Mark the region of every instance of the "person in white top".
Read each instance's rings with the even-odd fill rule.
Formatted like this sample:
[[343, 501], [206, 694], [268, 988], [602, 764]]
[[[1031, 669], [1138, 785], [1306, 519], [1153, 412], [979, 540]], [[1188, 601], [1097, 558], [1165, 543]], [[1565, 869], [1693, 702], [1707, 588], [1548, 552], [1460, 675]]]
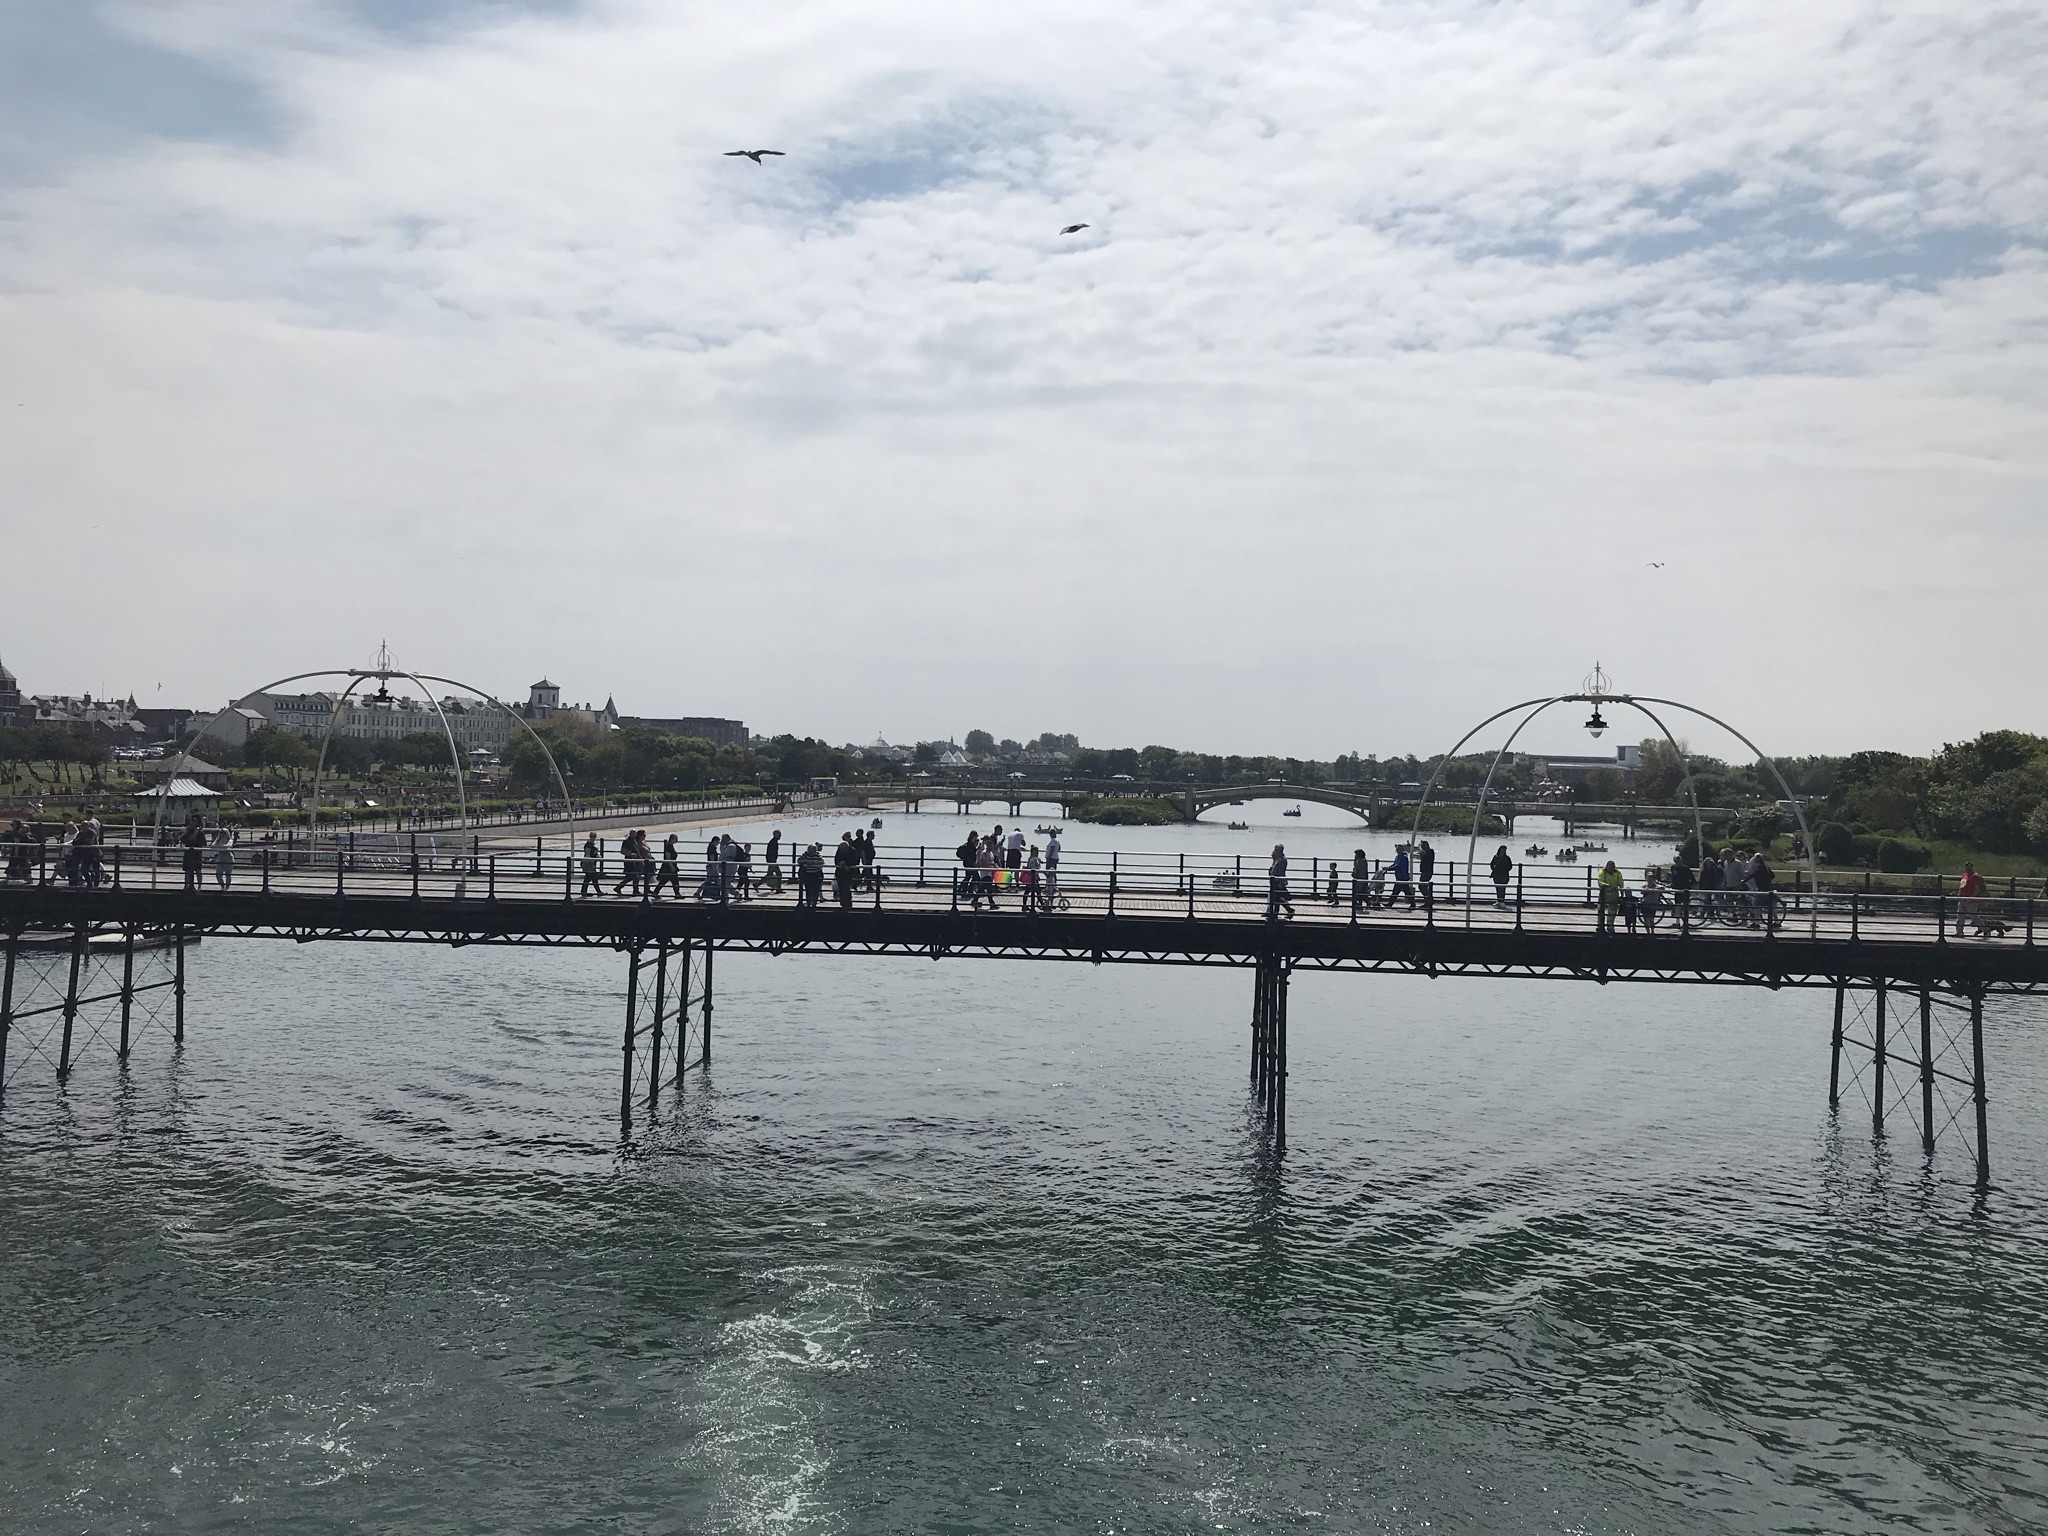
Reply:
[[1045, 876], [1045, 895], [1050, 896], [1056, 893], [1061, 852], [1061, 845], [1058, 834], [1054, 832], [1048, 836], [1044, 854]]
[[1009, 868], [1015, 870], [1022, 868], [1023, 854], [1027, 840], [1020, 827], [1012, 829], [1006, 841]]

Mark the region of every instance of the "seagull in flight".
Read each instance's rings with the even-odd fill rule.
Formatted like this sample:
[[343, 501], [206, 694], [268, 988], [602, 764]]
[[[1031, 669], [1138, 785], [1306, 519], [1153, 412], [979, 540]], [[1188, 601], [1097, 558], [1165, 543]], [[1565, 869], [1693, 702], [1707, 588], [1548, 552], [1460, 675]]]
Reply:
[[750, 150], [739, 150], [724, 152], [726, 157], [747, 157], [757, 165], [763, 164], [762, 156], [783, 156], [785, 152], [769, 149], [754, 149]]
[[1659, 569], [1664, 568], [1665, 562], [1648, 562], [1649, 567]]
[[1077, 223], [1064, 227], [1060, 232], [1061, 236], [1071, 235], [1091, 227], [1088, 223]]

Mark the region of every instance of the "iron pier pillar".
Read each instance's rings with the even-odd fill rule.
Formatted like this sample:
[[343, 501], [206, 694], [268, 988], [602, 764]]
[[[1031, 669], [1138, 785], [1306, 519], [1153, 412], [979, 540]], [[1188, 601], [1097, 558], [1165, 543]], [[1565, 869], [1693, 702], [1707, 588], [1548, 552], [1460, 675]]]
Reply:
[[1843, 1044], [1843, 1026], [1847, 982], [1845, 977], [1837, 977], [1835, 983], [1828, 1102], [1831, 1113], [1839, 1110], [1839, 1073]]
[[62, 1034], [57, 1074], [60, 1081], [68, 1079], [82, 968], [87, 944], [87, 929], [81, 922], [74, 929], [71, 943], [68, 984], [62, 1011]]
[[1921, 1113], [1923, 1152], [1930, 1157], [1933, 1153], [1935, 1136], [1934, 1113], [1934, 1074], [1932, 1040], [1932, 1016], [1933, 1000], [1931, 987], [1923, 982], [1920, 991], [1920, 1063]]
[[1977, 1138], [1977, 1183], [1980, 1190], [1988, 1188], [1990, 1181], [1988, 1146], [1986, 1083], [1983, 1043], [1983, 987], [1978, 983], [1970, 989], [1970, 1012], [1973, 1070], [1973, 1093]]
[[120, 998], [121, 1016], [118, 1060], [125, 1065], [129, 1058], [132, 1008], [134, 989], [133, 979], [135, 944], [135, 932], [132, 925], [125, 925], [123, 931], [123, 972]]
[[704, 982], [701, 1013], [702, 1023], [702, 1048], [700, 1060], [701, 1065], [708, 1069], [711, 1061], [713, 1001], [713, 972], [714, 948], [708, 936], [704, 941], [704, 961], [703, 970]]
[[181, 1047], [185, 1037], [186, 966], [185, 947], [186, 943], [182, 925], [173, 929], [174, 970], [174, 1044]]
[[632, 1120], [632, 1085], [637, 1017], [637, 1006], [641, 960], [641, 945], [636, 941], [629, 946], [629, 971], [622, 1050], [621, 1119], [623, 1127], [630, 1127]]
[[[650, 1114], [657, 1106], [661, 1079], [664, 1017], [666, 1002], [669, 950], [669, 940], [664, 938], [657, 941], [656, 972], [652, 1026], [648, 1103]], [[680, 1031], [676, 1047], [679, 1057], [683, 1050]]]
[[6, 936], [4, 959], [4, 979], [0, 979], [0, 1100], [4, 1100], [7, 1055], [14, 1015], [13, 1000], [15, 974], [19, 935], [19, 929], [9, 927]]
[[1287, 1073], [1287, 1006], [1288, 972], [1285, 962], [1273, 955], [1261, 955], [1255, 962], [1251, 1076], [1255, 1101], [1264, 1112], [1265, 1125], [1277, 1149], [1285, 1146], [1285, 1093]]
[[1882, 1137], [1884, 1133], [1885, 1100], [1888, 1088], [1888, 1059], [1887, 982], [1880, 976], [1875, 983], [1873, 1045], [1874, 1062], [1873, 1121], [1873, 1136]]

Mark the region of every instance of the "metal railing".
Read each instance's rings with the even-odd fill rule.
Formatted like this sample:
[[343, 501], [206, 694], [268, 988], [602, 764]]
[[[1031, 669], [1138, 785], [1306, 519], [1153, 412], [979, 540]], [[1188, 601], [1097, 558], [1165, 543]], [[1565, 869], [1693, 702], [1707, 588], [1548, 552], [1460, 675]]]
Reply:
[[965, 866], [952, 849], [888, 844], [842, 874], [822, 848], [823, 868], [805, 871], [792, 842], [776, 861], [713, 858], [704, 844], [678, 851], [677, 858], [622, 859], [618, 845], [595, 838], [596, 852], [541, 836], [527, 849], [418, 835], [345, 833], [313, 843], [263, 842], [168, 848], [17, 846], [7, 848], [7, 883], [225, 892], [246, 895], [402, 896], [418, 901], [758, 903], [899, 912], [982, 912], [1008, 915], [1332, 924], [1409, 924], [1441, 929], [1630, 933], [1673, 940], [1777, 936], [1857, 942], [2036, 942], [2037, 917], [2048, 902], [2037, 881], [2004, 880], [1981, 896], [1961, 898], [1947, 877], [1913, 894], [1804, 888], [1679, 891], [1635, 879], [1603, 896], [1596, 867], [1519, 863], [1498, 883], [1488, 867], [1443, 859], [1425, 879], [1417, 862], [1402, 881], [1392, 861], [1312, 858], [1291, 861], [1285, 893], [1277, 893], [1264, 858], [1198, 853], [1064, 851], [1056, 867]]

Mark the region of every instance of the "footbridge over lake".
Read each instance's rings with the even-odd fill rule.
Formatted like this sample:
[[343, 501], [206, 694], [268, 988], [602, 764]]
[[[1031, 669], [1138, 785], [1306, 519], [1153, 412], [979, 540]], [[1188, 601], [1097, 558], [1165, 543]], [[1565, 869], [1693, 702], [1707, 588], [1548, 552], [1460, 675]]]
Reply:
[[[1019, 774], [999, 779], [935, 779], [854, 786], [871, 803], [899, 803], [916, 812], [928, 801], [950, 805], [964, 814], [983, 804], [1001, 804], [1012, 818], [1021, 816], [1025, 804], [1052, 804], [1067, 818], [1089, 800], [1142, 799], [1166, 802], [1191, 823], [1221, 807], [1256, 800], [1279, 800], [1293, 804], [1316, 803], [1345, 811], [1369, 826], [1398, 831], [1411, 824], [1420, 792], [1268, 780], [1236, 785], [1197, 785], [1138, 779], [1059, 779]], [[1685, 826], [1697, 817], [1704, 825], [1725, 826], [1739, 813], [1730, 807], [1583, 801], [1569, 798], [1492, 794], [1484, 802], [1485, 815], [1499, 818], [1511, 836], [1519, 818], [1548, 818], [1561, 822], [1566, 836], [1582, 825], [1617, 825], [1631, 835], [1642, 825]], [[1436, 792], [1428, 802], [1435, 807], [1475, 806], [1477, 791], [1453, 790]]]

